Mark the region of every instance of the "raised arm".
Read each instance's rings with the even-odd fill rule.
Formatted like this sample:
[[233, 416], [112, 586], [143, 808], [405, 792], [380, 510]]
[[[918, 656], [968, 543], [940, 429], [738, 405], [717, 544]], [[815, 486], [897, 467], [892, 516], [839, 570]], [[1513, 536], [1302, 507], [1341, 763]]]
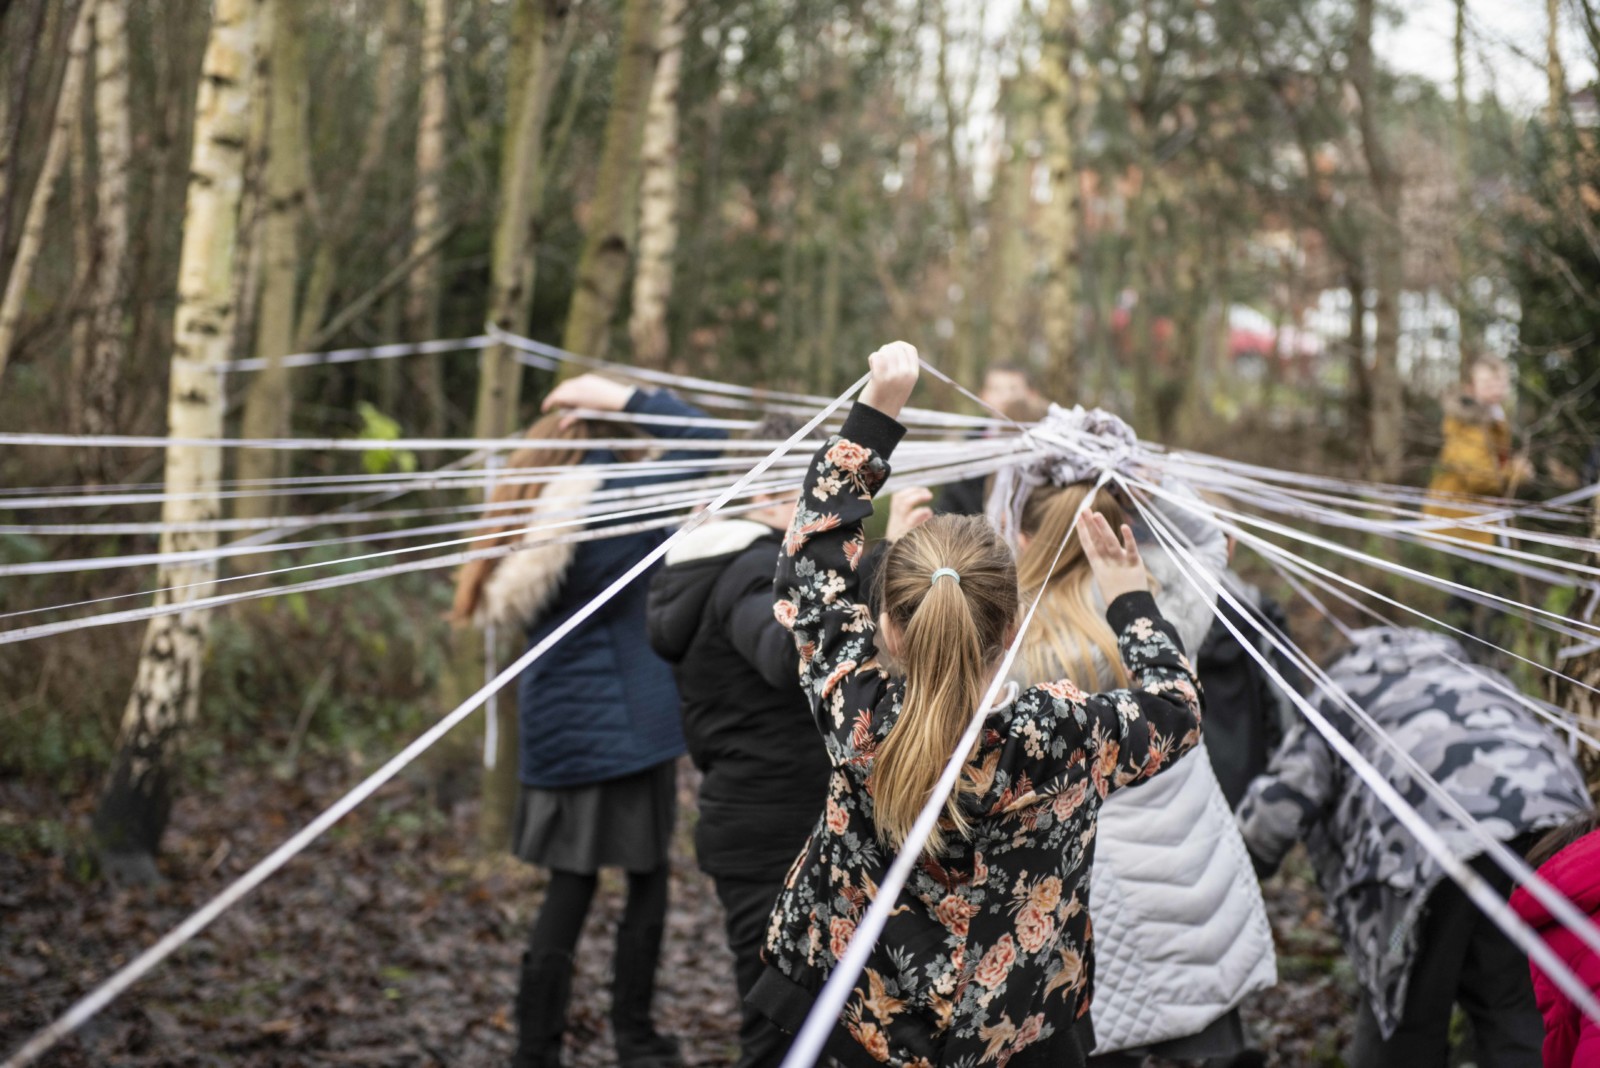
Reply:
[[[915, 349], [897, 342], [910, 356], [889, 346], [872, 355], [873, 381], [851, 411], [841, 431], [820, 448], [808, 470], [798, 508], [779, 557], [774, 588], [776, 618], [793, 632], [800, 659], [799, 677], [824, 736], [847, 745], [857, 716], [873, 708], [888, 683], [876, 666], [875, 625], [858, 569], [866, 550], [862, 525], [873, 512], [872, 498], [890, 474], [888, 459], [905, 430], [895, 419], [916, 380]], [[836, 759], [844, 755], [830, 743], [830, 752]]]
[[1007, 775], [1001, 797], [1025, 795], [1021, 779], [1026, 776], [1030, 789], [1066, 789], [1087, 764], [1089, 784], [1103, 797], [1115, 788], [1150, 776], [1198, 743], [1201, 701], [1194, 671], [1148, 589], [1149, 580], [1130, 529], [1124, 525], [1119, 540], [1101, 514], [1089, 510], [1080, 521], [1080, 536], [1100, 593], [1108, 603], [1107, 620], [1118, 639], [1120, 653], [1134, 684], [1128, 689], [1089, 695], [1067, 680], [1035, 686], [1019, 698], [1000, 765]]
[[1102, 795], [1155, 774], [1198, 743], [1202, 703], [1192, 666], [1179, 647], [1176, 636], [1148, 591], [1132, 591], [1118, 595], [1107, 610], [1107, 619], [1118, 638], [1120, 652], [1133, 680], [1130, 688], [1089, 695], [1067, 680], [1034, 686], [1018, 699], [1009, 741], [1000, 760], [1017, 794], [1024, 774], [1034, 789], [1060, 789], [1071, 785], [1074, 774], [1087, 763], [1089, 785]]

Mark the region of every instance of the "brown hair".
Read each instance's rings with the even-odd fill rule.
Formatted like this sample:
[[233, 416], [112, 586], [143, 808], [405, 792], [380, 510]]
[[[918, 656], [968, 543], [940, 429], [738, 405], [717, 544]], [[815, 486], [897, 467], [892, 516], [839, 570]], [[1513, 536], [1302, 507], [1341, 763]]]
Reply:
[[[877, 752], [870, 779], [879, 839], [897, 849], [904, 841], [980, 701], [1017, 620], [1019, 596], [1015, 563], [1010, 549], [983, 517], [937, 516], [891, 544], [878, 573], [879, 604], [900, 635], [898, 665], [906, 680], [900, 715]], [[964, 782], [946, 803], [946, 819], [964, 836], [971, 830], [959, 810], [960, 795], [973, 790]], [[936, 827], [925, 848], [929, 856], [943, 852], [944, 827]], [[956, 571], [960, 580], [932, 577], [941, 567]]]
[[[513, 478], [516, 469], [566, 467], [581, 464], [588, 450], [571, 447], [544, 447], [520, 448], [509, 455], [506, 466], [508, 481], [499, 484], [490, 496], [490, 503], [508, 507], [492, 509], [485, 514], [486, 522], [497, 516], [505, 516], [507, 521], [486, 531], [493, 536], [471, 543], [472, 550], [512, 544], [528, 524], [528, 504], [538, 497], [546, 483]], [[630, 424], [617, 424], [598, 420], [578, 419], [563, 427], [564, 413], [552, 412], [535, 421], [523, 435], [530, 440], [577, 441], [619, 437], [638, 437], [640, 433]], [[482, 600], [484, 587], [503, 558], [497, 556], [469, 561], [457, 573], [456, 588], [449, 619], [457, 626], [470, 624]]]
[[1531, 848], [1526, 857], [1529, 866], [1537, 870], [1567, 847], [1600, 828], [1600, 811], [1591, 808], [1548, 832]]
[[[1067, 539], [1067, 533], [1094, 484], [1078, 482], [1063, 487], [1047, 486], [1034, 490], [1023, 507], [1021, 530], [1030, 540], [1019, 561], [1019, 577], [1023, 588], [1033, 593], [1044, 587], [1045, 595], [1024, 643], [1023, 654], [1033, 681], [1048, 681], [1063, 672], [1079, 687], [1090, 691], [1101, 689], [1091, 651], [1098, 650], [1111, 668], [1118, 688], [1128, 685], [1130, 677], [1121, 659], [1117, 640], [1094, 600], [1092, 573], [1076, 529]], [[1103, 516], [1115, 531], [1125, 522], [1125, 511], [1110, 490], [1100, 487], [1090, 507]], [[1065, 538], [1066, 546], [1056, 555]]]

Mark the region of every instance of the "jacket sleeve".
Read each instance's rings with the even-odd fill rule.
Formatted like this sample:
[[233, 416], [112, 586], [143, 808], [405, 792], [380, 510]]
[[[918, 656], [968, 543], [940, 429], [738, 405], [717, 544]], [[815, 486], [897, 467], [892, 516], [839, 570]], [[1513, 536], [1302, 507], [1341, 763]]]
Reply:
[[1294, 844], [1305, 837], [1335, 799], [1337, 788], [1335, 756], [1317, 731], [1302, 721], [1293, 728], [1264, 773], [1252, 782], [1237, 812], [1237, 823], [1259, 873], [1264, 877], [1275, 871]]
[[[1186, 561], [1182, 564], [1164, 547], [1149, 549], [1148, 568], [1160, 583], [1155, 595], [1157, 605], [1176, 633], [1182, 650], [1192, 657], [1197, 654], [1215, 618], [1216, 596], [1206, 578], [1221, 579], [1227, 566], [1227, 542], [1219, 527], [1207, 518], [1211, 509], [1205, 508], [1205, 515], [1197, 515], [1178, 503], [1158, 499], [1154, 507], [1164, 521], [1178, 532], [1176, 539], [1198, 562], [1203, 574], [1193, 577]], [[1184, 499], [1190, 507], [1205, 504], [1187, 483], [1172, 481], [1165, 486], [1168, 491]]]
[[1024, 773], [1036, 786], [1045, 787], [1087, 761], [1090, 781], [1102, 798], [1115, 789], [1150, 777], [1199, 743], [1202, 702], [1193, 667], [1178, 645], [1176, 634], [1148, 592], [1122, 594], [1107, 608], [1107, 620], [1118, 637], [1119, 649], [1135, 685], [1131, 688], [1089, 695], [1065, 680], [1033, 687], [1020, 699], [1000, 762], [1016, 784]]
[[726, 637], [739, 655], [757, 671], [768, 686], [778, 689], [786, 689], [797, 685], [799, 657], [793, 636], [774, 616], [773, 585], [767, 575], [761, 575], [745, 585], [732, 603], [726, 617]]
[[858, 567], [864, 553], [863, 523], [873, 512], [872, 498], [889, 475], [888, 456], [905, 432], [903, 426], [879, 412], [857, 402], [840, 432], [820, 448], [807, 472], [801, 498], [777, 564], [774, 611], [780, 623], [793, 632], [800, 663], [800, 681], [835, 763], [848, 759], [855, 750], [851, 738], [857, 724], [870, 720], [872, 710], [887, 691], [888, 679], [876, 661], [874, 617], [865, 599]]
[[[705, 418], [705, 413], [665, 390], [652, 390], [636, 389], [623, 409], [628, 413], [694, 419]], [[670, 423], [650, 424], [648, 428], [653, 436], [660, 438], [722, 440], [727, 438], [727, 433], [721, 429]], [[664, 452], [662, 460], [676, 460], [716, 457], [718, 452], [680, 449]], [[678, 475], [667, 478], [682, 478]]]

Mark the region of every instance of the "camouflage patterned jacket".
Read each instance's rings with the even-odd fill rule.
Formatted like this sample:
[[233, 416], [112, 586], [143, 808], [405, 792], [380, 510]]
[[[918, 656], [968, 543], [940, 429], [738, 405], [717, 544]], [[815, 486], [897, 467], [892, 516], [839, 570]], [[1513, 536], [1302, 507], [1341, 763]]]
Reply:
[[[1355, 645], [1327, 673], [1499, 841], [1558, 824], [1587, 807], [1583, 779], [1562, 744], [1534, 713], [1508, 699], [1511, 682], [1487, 668], [1475, 674], [1447, 658], [1466, 659], [1454, 639], [1419, 629], [1375, 628], [1357, 632]], [[1344, 944], [1386, 1037], [1397, 1026], [1417, 948], [1417, 927], [1430, 891], [1445, 875], [1440, 867], [1308, 723], [1293, 728], [1265, 774], [1254, 781], [1237, 814], [1240, 828], [1257, 865], [1274, 870], [1295, 842], [1304, 838]], [[1418, 787], [1396, 759], [1364, 733], [1328, 692], [1312, 695], [1319, 709], [1438, 832], [1459, 858], [1469, 859], [1481, 852], [1476, 841]]]

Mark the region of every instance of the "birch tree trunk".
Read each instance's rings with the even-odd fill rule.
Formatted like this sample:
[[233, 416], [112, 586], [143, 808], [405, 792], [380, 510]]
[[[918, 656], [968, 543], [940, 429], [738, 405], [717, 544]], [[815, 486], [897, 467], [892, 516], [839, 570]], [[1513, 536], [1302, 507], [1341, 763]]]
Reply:
[[593, 357], [604, 357], [609, 347], [610, 327], [627, 274], [637, 228], [636, 215], [642, 127], [654, 71], [658, 0], [626, 0], [618, 59], [594, 193], [589, 202], [585, 238], [575, 274], [575, 285], [563, 336], [564, 349]]
[[[571, 6], [562, 0], [522, 0], [514, 15], [506, 130], [495, 228], [492, 234], [489, 321], [505, 331], [526, 334], [536, 273], [536, 250], [544, 181], [545, 127], [557, 77], [571, 38], [566, 31]], [[499, 742], [493, 766], [485, 769], [481, 793], [479, 841], [486, 850], [504, 850], [509, 842], [514, 805], [519, 790], [516, 701], [500, 700], [493, 711]], [[522, 369], [508, 345], [486, 347], [481, 357], [474, 435], [481, 438], [509, 436], [518, 428]], [[474, 631], [457, 634], [452, 655], [455, 677], [468, 677], [482, 665], [482, 640]]]
[[1401, 176], [1386, 148], [1378, 113], [1378, 91], [1374, 74], [1372, 40], [1375, 0], [1357, 0], [1355, 25], [1348, 67], [1349, 78], [1359, 100], [1359, 125], [1372, 193], [1379, 217], [1371, 231], [1374, 292], [1375, 333], [1370, 384], [1369, 435], [1372, 477], [1385, 481], [1396, 481], [1402, 466], [1404, 400], [1398, 366], [1399, 303], [1403, 281], [1403, 248], [1400, 227], [1400, 198]]
[[4, 372], [12, 350], [21, 316], [23, 303], [42, 244], [50, 203], [77, 126], [87, 60], [90, 49], [95, 0], [83, 0], [69, 42], [69, 52], [43, 161], [23, 225], [20, 240], [0, 302], [0, 377]]
[[1073, 147], [1074, 84], [1071, 63], [1077, 39], [1072, 0], [1050, 0], [1044, 17], [1040, 65], [1040, 133], [1043, 140], [1051, 198], [1042, 215], [1042, 234], [1048, 265], [1042, 289], [1042, 330], [1048, 356], [1047, 385], [1050, 395], [1064, 400], [1073, 396], [1078, 385], [1075, 370], [1079, 286], [1078, 265], [1078, 182]]
[[[288, 368], [283, 367], [280, 359], [294, 351], [301, 222], [305, 200], [307, 139], [301, 28], [291, 0], [265, 0], [264, 28], [269, 34], [266, 86], [257, 85], [254, 91], [269, 93], [265, 160], [257, 231], [261, 261], [260, 305], [256, 315], [255, 355], [269, 362], [250, 380], [241, 424], [242, 436], [249, 438], [288, 437], [293, 400]], [[242, 480], [272, 479], [284, 474], [289, 454], [271, 450], [243, 450], [237, 460], [237, 476]], [[263, 518], [277, 513], [284, 498], [267, 495], [249, 495], [238, 499], [236, 515], [247, 518]]]
[[643, 134], [638, 263], [635, 274], [629, 330], [637, 365], [665, 369], [670, 345], [667, 316], [673, 281], [673, 262], [677, 241], [678, 161], [678, 106], [686, 0], [662, 0], [657, 40], [657, 58]]
[[126, 352], [125, 309], [129, 246], [128, 192], [131, 157], [131, 122], [129, 104], [128, 0], [96, 0], [94, 17], [95, 61], [94, 111], [98, 162], [95, 271], [90, 288], [89, 356], [77, 406], [85, 433], [100, 435], [115, 432], [119, 424], [120, 375]]
[[[168, 391], [168, 431], [173, 438], [218, 438], [223, 434], [224, 401], [217, 366], [226, 357], [231, 330], [235, 243], [250, 106], [250, 86], [261, 0], [216, 0], [198, 95], [180, 261], [173, 350]], [[207, 639], [208, 612], [191, 611], [154, 617], [147, 626], [131, 694], [123, 718], [117, 753], [94, 820], [94, 831], [105, 868], [115, 875], [150, 878], [155, 875], [154, 858], [170, 810], [174, 752], [197, 711], [201, 666]], [[166, 450], [164, 523], [217, 519], [222, 453], [216, 446], [172, 445]], [[158, 570], [158, 587], [197, 584], [171, 595], [157, 594], [158, 603], [205, 597], [214, 588], [215, 561], [165, 565]], [[216, 533], [166, 533], [160, 541], [164, 553], [213, 548]]]
[[[407, 277], [405, 316], [408, 335], [417, 342], [437, 336], [440, 298], [440, 259], [427, 248], [440, 224], [448, 94], [446, 70], [447, 0], [425, 0], [425, 22], [421, 45], [422, 80], [416, 152], [417, 191], [413, 205], [412, 254], [419, 264]], [[445, 431], [445, 403], [439, 354], [413, 357], [416, 387], [425, 404], [425, 434], [442, 437]]]

